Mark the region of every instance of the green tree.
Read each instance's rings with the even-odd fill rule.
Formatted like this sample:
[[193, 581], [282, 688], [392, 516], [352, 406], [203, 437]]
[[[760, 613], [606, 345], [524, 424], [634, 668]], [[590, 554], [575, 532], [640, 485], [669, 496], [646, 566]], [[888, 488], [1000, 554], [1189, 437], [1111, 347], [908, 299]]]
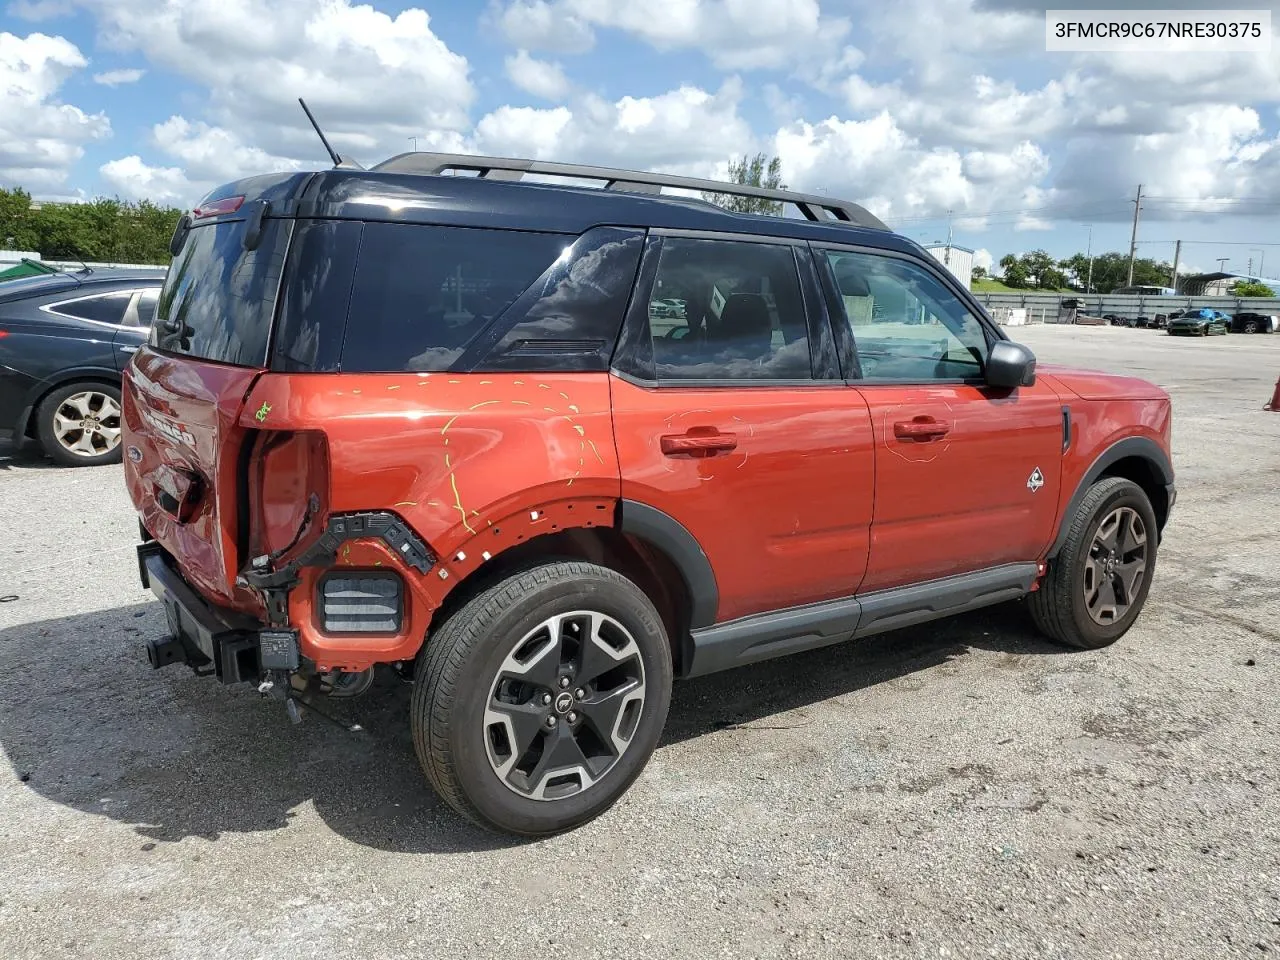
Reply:
[[0, 191], [0, 246], [36, 251], [47, 260], [75, 260], [165, 264], [169, 263], [168, 243], [181, 213], [179, 209], [160, 206], [147, 200], [131, 203], [115, 198], [98, 198], [85, 203], [33, 203], [30, 195], [19, 188]]
[[1026, 267], [1021, 258], [1013, 254], [1006, 254], [999, 262], [1002, 272], [1002, 279], [1006, 286], [1021, 288], [1029, 285], [1029, 277]]
[[[767, 158], [764, 153], [759, 153], [749, 159], [745, 155], [740, 159], [730, 158], [727, 180], [732, 183], [772, 189], [788, 189], [782, 181], [780, 157]], [[703, 192], [704, 199], [733, 212], [772, 215], [778, 216], [783, 214], [783, 203], [760, 198], [735, 196], [710, 192]]]
[[971, 270], [971, 281], [977, 281], [987, 279], [987, 271], [984, 267], [978, 266], [974, 266]]
[[1231, 286], [1230, 291], [1236, 297], [1274, 297], [1276, 293], [1271, 286], [1261, 282], [1242, 280], [1238, 280]]

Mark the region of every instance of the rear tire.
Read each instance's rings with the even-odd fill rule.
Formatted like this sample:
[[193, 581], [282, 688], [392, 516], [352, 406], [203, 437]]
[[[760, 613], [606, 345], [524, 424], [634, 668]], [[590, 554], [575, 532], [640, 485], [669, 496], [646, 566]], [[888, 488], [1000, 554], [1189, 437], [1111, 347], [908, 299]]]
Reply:
[[416, 754], [432, 786], [455, 810], [487, 829], [524, 836], [544, 836], [580, 826], [608, 810], [640, 775], [657, 745], [669, 708], [672, 679], [671, 652], [665, 628], [651, 601], [634, 583], [610, 569], [583, 561], [549, 563], [508, 577], [473, 598], [430, 637], [420, 653], [409, 715]]
[[59, 464], [66, 466], [92, 466], [121, 462], [121, 393], [118, 387], [98, 382], [79, 382], [62, 386], [54, 390], [43, 399], [36, 410], [36, 432], [44, 452]]
[[1128, 479], [1112, 477], [1099, 480], [1088, 489], [1070, 522], [1066, 541], [1050, 565], [1038, 589], [1028, 596], [1029, 610], [1038, 629], [1054, 642], [1081, 649], [1097, 649], [1111, 645], [1128, 631], [1139, 615], [1147, 597], [1156, 562], [1158, 529], [1153, 507], [1143, 489]]

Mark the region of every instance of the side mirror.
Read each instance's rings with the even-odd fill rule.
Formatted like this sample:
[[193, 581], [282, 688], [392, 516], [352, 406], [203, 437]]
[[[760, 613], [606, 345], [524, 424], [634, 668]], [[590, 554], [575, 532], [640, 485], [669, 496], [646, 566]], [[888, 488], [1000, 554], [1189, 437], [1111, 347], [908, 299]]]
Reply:
[[1034, 354], [1024, 345], [1009, 341], [997, 341], [992, 347], [986, 364], [985, 373], [987, 384], [994, 387], [1009, 388], [1034, 385], [1036, 381], [1035, 374], [1036, 360]]

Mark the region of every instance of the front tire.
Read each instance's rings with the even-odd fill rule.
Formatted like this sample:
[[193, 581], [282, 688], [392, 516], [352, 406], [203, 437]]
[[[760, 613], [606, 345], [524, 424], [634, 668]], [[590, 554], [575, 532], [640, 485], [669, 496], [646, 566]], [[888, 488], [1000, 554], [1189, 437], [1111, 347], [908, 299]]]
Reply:
[[670, 646], [662, 620], [648, 597], [633, 582], [607, 568], [581, 561], [548, 563], [497, 582], [454, 613], [428, 641], [420, 653], [410, 718], [416, 754], [432, 786], [455, 810], [487, 829], [525, 836], [544, 836], [580, 826], [610, 809], [642, 772], [658, 743], [670, 704], [672, 673]]
[[1088, 489], [1070, 523], [1067, 537], [1057, 556], [1051, 562], [1038, 590], [1029, 595], [1029, 608], [1035, 624], [1050, 640], [1081, 649], [1098, 649], [1114, 643], [1134, 624], [1146, 600], [1155, 566], [1158, 536], [1157, 520], [1149, 499], [1140, 486], [1125, 478], [1112, 477], [1099, 480]]
[[98, 382], [79, 382], [59, 387], [43, 398], [36, 411], [36, 432], [44, 452], [59, 464], [66, 466], [93, 466], [121, 461], [121, 394], [118, 387]]

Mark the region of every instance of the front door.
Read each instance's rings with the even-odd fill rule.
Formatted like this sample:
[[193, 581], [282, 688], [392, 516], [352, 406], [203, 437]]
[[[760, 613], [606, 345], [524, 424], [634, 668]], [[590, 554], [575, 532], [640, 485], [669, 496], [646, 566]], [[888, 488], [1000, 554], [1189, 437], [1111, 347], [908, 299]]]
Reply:
[[854, 594], [866, 568], [872, 507], [874, 441], [866, 402], [839, 379], [818, 287], [807, 249], [784, 241], [758, 242], [670, 236], [651, 240], [616, 367], [627, 372], [612, 379], [612, 403], [624, 498], [661, 511], [690, 532], [710, 561], [719, 597], [716, 622]]
[[908, 258], [863, 251], [825, 250], [820, 255], [827, 269], [825, 280], [838, 290], [846, 327], [836, 333], [851, 336], [858, 369], [853, 382], [868, 404], [876, 443], [876, 495], [867, 573], [860, 592], [865, 593], [1040, 557], [1054, 536], [1064, 436], [1062, 406], [1054, 390], [1044, 383], [1012, 390], [989, 388], [982, 379], [989, 340], [982, 325], [932, 267]]

